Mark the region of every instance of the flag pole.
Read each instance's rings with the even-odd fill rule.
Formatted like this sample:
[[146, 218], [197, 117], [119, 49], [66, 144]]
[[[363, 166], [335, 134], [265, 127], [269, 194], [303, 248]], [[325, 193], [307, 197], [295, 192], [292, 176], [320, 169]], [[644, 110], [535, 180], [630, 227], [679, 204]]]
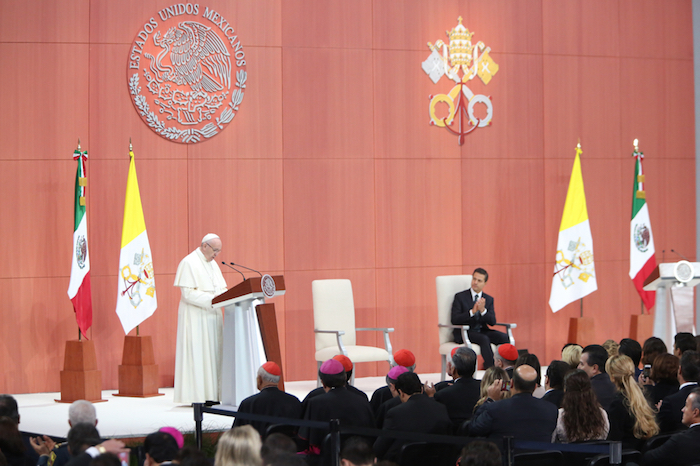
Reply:
[[[80, 328], [78, 325], [78, 341], [81, 341], [82, 339], [82, 333]], [[78, 138], [77, 151], [77, 152], [81, 152], [81, 149], [80, 138]]]

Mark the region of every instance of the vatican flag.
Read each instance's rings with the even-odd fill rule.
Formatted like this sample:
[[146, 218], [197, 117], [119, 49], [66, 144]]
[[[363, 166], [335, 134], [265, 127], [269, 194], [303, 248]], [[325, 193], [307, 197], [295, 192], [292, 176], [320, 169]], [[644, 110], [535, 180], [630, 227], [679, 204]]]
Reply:
[[130, 150], [130, 163], [127, 183], [118, 278], [118, 293], [116, 311], [126, 334], [153, 314], [157, 307], [157, 303], [152, 256], [147, 234], [136, 173], [133, 151]]
[[580, 143], [577, 148], [559, 232], [555, 265], [549, 304], [554, 313], [568, 304], [577, 300], [597, 290], [597, 284], [595, 272], [592, 239], [586, 204], [580, 159], [581, 152]]

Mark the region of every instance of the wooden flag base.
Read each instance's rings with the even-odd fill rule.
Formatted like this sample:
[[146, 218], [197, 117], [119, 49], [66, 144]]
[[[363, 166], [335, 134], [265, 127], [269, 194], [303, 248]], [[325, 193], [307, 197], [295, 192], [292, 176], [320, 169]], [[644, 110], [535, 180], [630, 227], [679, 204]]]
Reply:
[[594, 322], [593, 318], [587, 317], [581, 317], [577, 318], [570, 318], [570, 321], [568, 337], [568, 342], [578, 344], [584, 347], [595, 343], [594, 332]]
[[70, 340], [66, 342], [64, 362], [64, 370], [60, 372], [61, 399], [54, 400], [61, 403], [71, 403], [77, 400], [83, 399], [93, 403], [108, 401], [101, 398], [101, 371], [97, 370], [96, 356], [94, 342], [87, 340]]
[[159, 371], [155, 361], [151, 336], [125, 336], [123, 354], [122, 365], [118, 366], [118, 376], [119, 392], [113, 396], [138, 397], [143, 398], [148, 397], [163, 396], [164, 394], [158, 392]]
[[649, 314], [642, 315], [631, 315], [630, 338], [643, 344], [645, 340], [654, 335], [653, 334], [654, 316]]

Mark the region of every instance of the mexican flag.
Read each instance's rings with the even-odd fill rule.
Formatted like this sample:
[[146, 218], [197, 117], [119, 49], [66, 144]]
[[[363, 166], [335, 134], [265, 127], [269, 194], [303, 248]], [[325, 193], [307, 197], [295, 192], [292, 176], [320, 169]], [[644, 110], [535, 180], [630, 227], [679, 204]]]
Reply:
[[130, 150], [130, 163], [127, 183], [120, 256], [119, 263], [118, 290], [116, 312], [126, 334], [153, 314], [157, 307], [157, 303], [152, 256], [146, 230], [137, 178], [133, 151]]
[[549, 304], [554, 313], [568, 304], [584, 297], [597, 289], [594, 261], [592, 239], [586, 204], [580, 159], [582, 152], [579, 145], [577, 149], [564, 208], [558, 239], [555, 265]]
[[633, 186], [632, 217], [630, 225], [630, 269], [629, 274], [647, 310], [655, 305], [655, 291], [643, 291], [643, 285], [645, 280], [656, 267], [654, 242], [644, 188], [644, 175], [642, 169], [643, 154], [635, 149], [633, 155], [635, 159], [635, 173]]
[[88, 248], [86, 202], [85, 198], [87, 181], [85, 167], [85, 160], [88, 155], [86, 151], [75, 150], [73, 158], [78, 161], [75, 184], [74, 207], [74, 224], [72, 262], [69, 287], [67, 293], [73, 305], [78, 327], [84, 335], [92, 325], [92, 307], [91, 296], [90, 265]]

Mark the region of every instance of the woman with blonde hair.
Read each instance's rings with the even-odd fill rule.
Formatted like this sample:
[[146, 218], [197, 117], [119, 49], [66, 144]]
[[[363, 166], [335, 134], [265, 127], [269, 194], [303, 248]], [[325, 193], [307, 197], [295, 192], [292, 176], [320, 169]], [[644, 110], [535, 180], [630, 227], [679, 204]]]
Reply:
[[[499, 367], [493, 366], [486, 369], [486, 370], [482, 378], [480, 388], [480, 398], [476, 403], [473, 409], [474, 413], [479, 406], [486, 402], [489, 397], [488, 394], [488, 388], [497, 380], [501, 380], [503, 384], [511, 381], [506, 371]], [[502, 399], [509, 398], [510, 396], [510, 391], [508, 390], [502, 393]]]
[[577, 344], [571, 344], [566, 346], [562, 350], [562, 360], [568, 363], [572, 369], [577, 369], [583, 349], [584, 348]]
[[262, 466], [261, 451], [262, 443], [259, 433], [250, 425], [236, 427], [225, 432], [218, 441], [215, 458], [215, 466]]
[[634, 379], [634, 363], [627, 355], [617, 355], [608, 359], [606, 363], [606, 371], [618, 390], [612, 402], [608, 411], [610, 422], [610, 430], [607, 440], [622, 441], [624, 448], [632, 448], [640, 451], [645, 441], [659, 433], [659, 428], [653, 411], [639, 386]]

